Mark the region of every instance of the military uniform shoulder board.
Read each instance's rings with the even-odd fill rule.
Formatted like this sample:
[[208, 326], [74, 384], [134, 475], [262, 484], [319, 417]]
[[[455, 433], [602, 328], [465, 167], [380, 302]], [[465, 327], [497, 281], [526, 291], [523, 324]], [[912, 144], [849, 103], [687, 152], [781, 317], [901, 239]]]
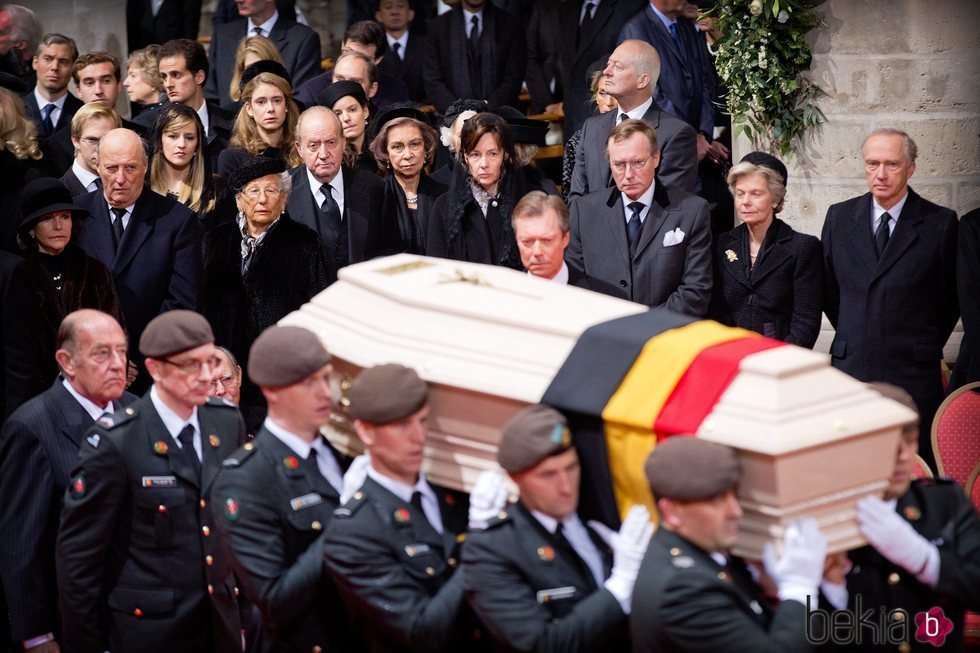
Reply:
[[367, 503], [364, 491], [358, 490], [341, 506], [334, 510], [334, 516], [340, 518], [346, 518], [350, 517], [362, 506]]
[[507, 509], [501, 511], [496, 515], [488, 520], [486, 530], [492, 529], [511, 520], [511, 515]]
[[247, 442], [246, 444], [239, 448], [222, 462], [223, 467], [236, 467], [240, 465], [253, 455], [255, 451], [255, 445], [251, 442]]
[[132, 406], [127, 406], [107, 415], [104, 415], [96, 420], [95, 424], [100, 427], [106, 430], [113, 430], [133, 420], [139, 412]]

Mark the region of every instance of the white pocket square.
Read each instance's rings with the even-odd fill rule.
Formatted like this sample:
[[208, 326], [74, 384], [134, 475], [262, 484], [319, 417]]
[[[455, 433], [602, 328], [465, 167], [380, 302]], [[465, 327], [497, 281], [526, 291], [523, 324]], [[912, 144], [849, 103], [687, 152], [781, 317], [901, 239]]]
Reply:
[[663, 246], [666, 247], [677, 245], [683, 242], [686, 234], [679, 227], [665, 233], [663, 241]]

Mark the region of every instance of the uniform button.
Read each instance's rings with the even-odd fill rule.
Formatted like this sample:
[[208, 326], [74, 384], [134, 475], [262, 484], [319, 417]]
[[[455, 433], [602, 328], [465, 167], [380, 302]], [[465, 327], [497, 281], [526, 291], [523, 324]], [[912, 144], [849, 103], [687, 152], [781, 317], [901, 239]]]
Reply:
[[681, 551], [678, 547], [672, 547], [670, 550], [670, 554], [675, 557], [679, 555], [680, 555]]
[[898, 649], [899, 653], [910, 653], [911, 651], [911, 645], [907, 642], [903, 642], [903, 643], [899, 645]]
[[457, 559], [453, 557], [450, 557], [447, 562], [452, 567], [456, 567], [457, 563]]
[[205, 557], [205, 562], [208, 567], [209, 565], [209, 567], [213, 565], [213, 558], [210, 554]]
[[252, 442], [248, 442], [243, 445], [243, 449], [246, 451], [250, 451], [254, 448], [254, 444]]
[[202, 510], [203, 509], [206, 507], [206, 501], [203, 499], [202, 498], [199, 502], [199, 506]]
[[128, 415], [132, 415], [136, 412], [135, 411], [132, 407], [128, 407], [125, 409], [125, 413]]
[[210, 530], [209, 526], [206, 525], [202, 527], [202, 533], [204, 537], [208, 537], [210, 534]]
[[136, 617], [142, 617], [143, 613], [141, 609], [138, 608], [134, 609], [133, 614]]
[[214, 589], [213, 585], [209, 584], [208, 583], [207, 590], [207, 591], [209, 595], [213, 595], [214, 593]]
[[726, 581], [728, 580], [728, 576], [726, 572], [723, 571], [718, 573], [717, 578], [718, 576], [719, 580]]
[[431, 576], [435, 576], [435, 571], [433, 567], [429, 566], [431, 567], [426, 567], [425, 572], [426, 570], [427, 575]]
[[159, 513], [165, 513], [167, 512], [167, 508], [164, 504], [160, 504], [157, 509]]
[[890, 585], [897, 585], [901, 579], [900, 575], [896, 572], [892, 572], [887, 578], [887, 583]]
[[624, 288], [628, 285], [626, 280], [620, 280], [619, 283], [620, 286]]
[[358, 500], [360, 500], [363, 496], [362, 492], [358, 491], [354, 493], [353, 498], [353, 499]]
[[322, 530], [323, 527], [321, 522], [317, 520], [314, 520], [311, 525], [311, 529], [318, 531]]
[[239, 592], [240, 594], [239, 588], [235, 587], [233, 587], [233, 593], [236, 598], [239, 596]]
[[891, 613], [891, 617], [897, 622], [901, 622], [905, 620], [905, 611], [897, 609]]
[[506, 518], [507, 517], [507, 513], [504, 511], [502, 511], [498, 513], [497, 517], [502, 520]]

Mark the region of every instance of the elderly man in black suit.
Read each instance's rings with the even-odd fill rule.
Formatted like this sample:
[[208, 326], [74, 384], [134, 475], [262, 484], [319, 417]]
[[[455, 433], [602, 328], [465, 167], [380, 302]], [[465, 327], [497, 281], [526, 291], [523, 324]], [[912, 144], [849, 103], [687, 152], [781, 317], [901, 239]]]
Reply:
[[561, 82], [563, 94], [563, 128], [566, 139], [580, 129], [591, 114], [590, 105], [591, 96], [588, 77], [588, 68], [597, 60], [606, 58], [616, 45], [619, 32], [626, 21], [642, 8], [644, 0], [564, 0], [558, 10], [559, 32], [562, 36], [559, 43]]
[[205, 85], [205, 97], [228, 110], [238, 110], [229, 95], [230, 82], [235, 70], [235, 62], [238, 43], [247, 36], [262, 35], [273, 41], [279, 50], [285, 67], [290, 74], [294, 89], [320, 72], [321, 46], [319, 35], [309, 27], [280, 16], [277, 10], [275, 0], [238, 0], [237, 5], [241, 18], [215, 27], [209, 51], [210, 74]]
[[486, 99], [491, 106], [516, 105], [526, 68], [526, 52], [525, 35], [517, 17], [495, 6], [486, 0], [460, 0], [459, 4], [450, 11], [431, 21], [427, 37], [423, 71], [424, 84], [429, 98], [439, 112], [444, 112], [451, 103], [459, 98]]
[[863, 381], [883, 381], [901, 387], [912, 395], [920, 412], [923, 436], [919, 449], [928, 462], [932, 458], [929, 437], [933, 417], [944, 396], [941, 367], [944, 346], [959, 317], [956, 277], [957, 218], [955, 212], [923, 199], [907, 185], [916, 168], [917, 146], [908, 134], [897, 129], [885, 128], [873, 131], [864, 141], [862, 152], [869, 193], [829, 207], [822, 232], [824, 260], [824, 310], [837, 332], [830, 350], [833, 366]]
[[962, 216], [959, 225], [957, 272], [958, 292], [964, 331], [959, 354], [949, 385], [950, 391], [968, 383], [980, 381], [980, 209], [975, 209]]
[[61, 34], [49, 33], [44, 36], [38, 46], [31, 65], [37, 76], [35, 88], [23, 97], [27, 117], [34, 121], [38, 129], [39, 140], [41, 143], [63, 127], [69, 125], [74, 114], [84, 103], [66, 90], [70, 79], [72, 66], [79, 54], [74, 40]]
[[80, 445], [78, 461], [69, 481], [56, 545], [57, 573], [65, 650], [81, 652], [146, 653], [241, 653], [242, 641], [238, 596], [230, 563], [213, 531], [214, 508], [209, 501], [210, 489], [223, 461], [241, 445], [246, 429], [236, 406], [207, 396], [218, 364], [210, 326], [201, 314], [180, 310], [160, 315], [147, 326], [138, 343], [154, 382], [149, 392], [131, 405], [99, 420]]
[[412, 101], [422, 103], [427, 99], [422, 76], [425, 36], [411, 31], [409, 25], [417, 13], [412, 10], [409, 0], [380, 0], [374, 16], [384, 29], [388, 53], [379, 64], [380, 72], [400, 79], [406, 86]]
[[595, 192], [576, 200], [571, 207], [571, 238], [566, 254], [566, 261], [579, 286], [616, 297], [697, 317], [707, 313], [712, 287], [710, 218], [707, 202], [683, 190], [666, 186], [654, 175], [661, 159], [656, 133], [646, 121], [626, 120], [613, 129], [607, 140], [606, 149], [616, 187]]
[[[103, 136], [99, 149], [99, 172], [103, 188], [76, 200], [89, 211], [77, 240], [87, 254], [102, 261], [112, 272], [131, 339], [138, 340], [146, 325], [158, 314], [178, 308], [196, 309], [200, 301], [202, 268], [200, 227], [194, 213], [172, 198], [162, 196], [144, 187], [143, 182], [147, 168], [147, 157], [139, 137], [129, 129], [115, 129]], [[133, 387], [146, 389], [146, 377], [142, 374]]]
[[586, 120], [579, 145], [576, 149], [575, 164], [572, 176], [570, 199], [609, 187], [612, 183], [608, 161], [604, 154], [607, 137], [616, 125], [627, 119], [642, 119], [655, 129], [661, 152], [661, 160], [658, 178], [666, 187], [691, 192], [695, 189], [698, 164], [696, 138], [694, 128], [660, 108], [651, 96], [660, 72], [660, 57], [652, 46], [642, 41], [631, 40], [623, 43], [613, 51], [604, 70], [604, 89], [618, 101], [618, 109]]
[[128, 344], [123, 330], [111, 316], [91, 309], [83, 309], [68, 315], [61, 324], [56, 355], [62, 374], [52, 387], [20, 407], [5, 423], [0, 438], [0, 494], [5, 498], [0, 504], [0, 529], [5, 535], [0, 544], [0, 573], [8, 600], [14, 640], [22, 644], [26, 650], [59, 640], [58, 593], [54, 570], [54, 550], [63, 497], [85, 433], [99, 418], [133, 402], [137, 398], [125, 391]]
[[346, 141], [338, 116], [325, 107], [315, 106], [303, 112], [297, 125], [297, 150], [305, 163], [291, 170], [292, 189], [287, 205], [288, 214], [295, 221], [311, 228], [319, 234], [327, 250], [328, 261], [335, 281], [337, 271], [346, 265], [363, 261], [381, 253], [392, 253], [388, 248], [400, 241], [396, 225], [382, 225], [382, 204], [384, 197], [384, 183], [376, 175], [343, 165], [342, 160]]

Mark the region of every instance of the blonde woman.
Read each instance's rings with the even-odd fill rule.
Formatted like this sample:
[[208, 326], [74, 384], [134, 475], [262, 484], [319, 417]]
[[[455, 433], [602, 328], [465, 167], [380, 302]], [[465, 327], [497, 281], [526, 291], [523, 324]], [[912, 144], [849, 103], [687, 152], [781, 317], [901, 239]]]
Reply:
[[288, 72], [274, 61], [264, 60], [247, 67], [242, 73], [241, 96], [242, 106], [236, 118], [229, 148], [220, 153], [217, 173], [225, 179], [248, 160], [260, 156], [285, 160], [287, 167], [294, 167], [302, 162], [293, 144], [299, 111], [292, 99], [292, 89]]
[[240, 41], [236, 52], [235, 69], [231, 79], [229, 92], [231, 98], [235, 103], [239, 103], [241, 98], [241, 80], [244, 69], [259, 61], [270, 60], [282, 65], [282, 58], [276, 45], [268, 38], [261, 36], [251, 36]]
[[28, 182], [41, 176], [39, 161], [42, 155], [38, 142], [37, 128], [33, 121], [27, 118], [21, 98], [5, 88], [0, 88], [0, 181], [0, 247], [9, 251], [17, 251], [15, 235], [20, 208], [20, 191]]
[[159, 72], [159, 52], [160, 46], [154, 44], [142, 49], [133, 51], [127, 59], [127, 76], [123, 82], [130, 104], [132, 118], [146, 111], [160, 106], [165, 99], [163, 86]]

